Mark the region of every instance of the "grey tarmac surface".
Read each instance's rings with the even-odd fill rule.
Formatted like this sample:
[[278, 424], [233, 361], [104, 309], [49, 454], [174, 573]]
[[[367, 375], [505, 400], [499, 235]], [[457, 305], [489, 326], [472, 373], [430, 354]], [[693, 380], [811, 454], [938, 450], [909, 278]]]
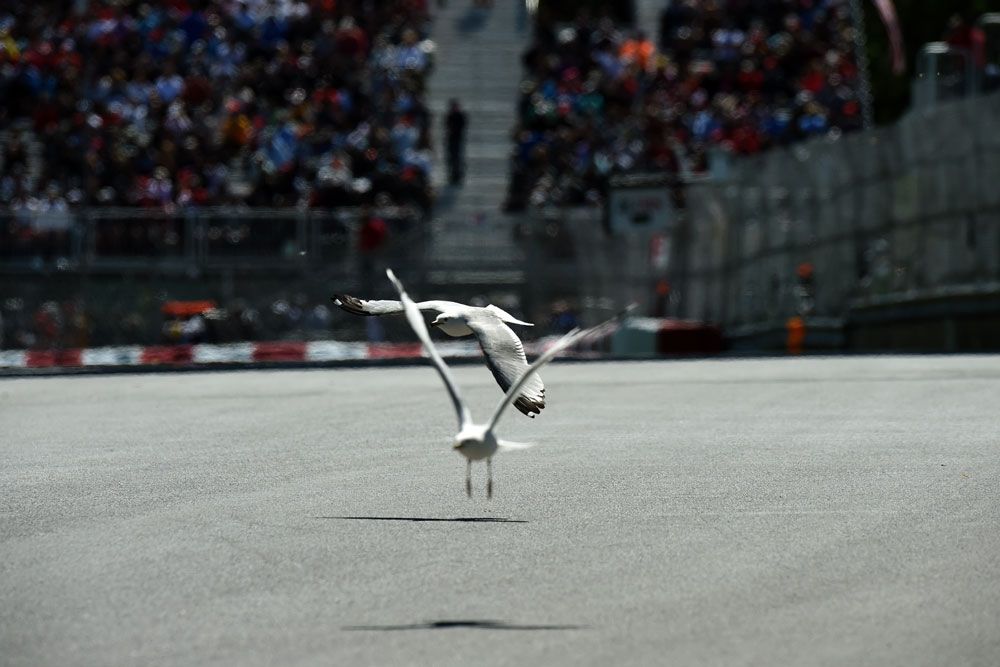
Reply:
[[[483, 466], [475, 468], [475, 498], [464, 497], [464, 461], [448, 448], [455, 420], [439, 380], [429, 367], [9, 379], [0, 382], [0, 664], [14, 665], [1000, 665], [1000, 357], [915, 356], [624, 363], [559, 363], [544, 370], [549, 406], [536, 421], [511, 411], [500, 425], [504, 438], [538, 442], [533, 450], [501, 454], [495, 461], [496, 497], [485, 500]], [[467, 366], [455, 370], [476, 416], [484, 419], [500, 394], [486, 368]]]

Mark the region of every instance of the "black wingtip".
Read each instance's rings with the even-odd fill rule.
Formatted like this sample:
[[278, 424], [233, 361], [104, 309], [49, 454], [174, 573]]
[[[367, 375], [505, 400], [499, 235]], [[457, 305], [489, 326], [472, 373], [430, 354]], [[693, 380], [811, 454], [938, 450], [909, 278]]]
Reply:
[[544, 400], [536, 400], [527, 398], [523, 396], [519, 396], [514, 403], [515, 408], [519, 410], [523, 414], [529, 418], [533, 418], [538, 415], [545, 406]]
[[335, 304], [347, 312], [357, 315], [369, 316], [373, 314], [365, 311], [363, 307], [363, 302], [355, 297], [345, 294], [334, 294], [332, 298]]

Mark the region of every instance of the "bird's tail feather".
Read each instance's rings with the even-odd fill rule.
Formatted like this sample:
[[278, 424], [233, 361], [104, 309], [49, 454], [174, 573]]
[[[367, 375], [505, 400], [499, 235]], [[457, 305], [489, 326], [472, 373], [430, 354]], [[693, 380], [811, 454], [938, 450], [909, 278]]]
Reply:
[[519, 450], [533, 447], [537, 443], [525, 443], [501, 440], [497, 443], [501, 450]]

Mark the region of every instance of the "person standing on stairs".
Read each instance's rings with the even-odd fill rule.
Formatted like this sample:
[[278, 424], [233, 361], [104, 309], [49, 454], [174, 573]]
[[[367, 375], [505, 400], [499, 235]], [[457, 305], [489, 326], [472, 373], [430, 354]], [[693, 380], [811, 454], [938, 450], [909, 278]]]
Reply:
[[464, 181], [465, 163], [465, 133], [467, 122], [467, 115], [462, 109], [458, 100], [453, 98], [449, 104], [449, 110], [445, 118], [445, 125], [446, 145], [450, 184], [456, 185]]

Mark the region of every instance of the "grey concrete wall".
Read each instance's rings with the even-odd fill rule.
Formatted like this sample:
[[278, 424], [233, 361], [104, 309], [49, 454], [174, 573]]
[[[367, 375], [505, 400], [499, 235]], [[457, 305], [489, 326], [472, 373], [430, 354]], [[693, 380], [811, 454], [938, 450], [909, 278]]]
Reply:
[[[911, 113], [895, 126], [829, 139], [818, 140], [732, 162], [728, 180], [691, 185], [688, 190], [688, 243], [676, 251], [689, 259], [680, 310], [686, 316], [718, 322], [734, 335], [780, 326], [800, 309], [795, 268], [806, 261], [815, 267], [815, 302], [810, 317], [848, 323], [855, 311], [875, 309], [882, 304], [921, 304], [953, 294], [989, 296], [1000, 291], [1000, 132], [1000, 95], [992, 94]], [[915, 310], [909, 318], [922, 319]]]

